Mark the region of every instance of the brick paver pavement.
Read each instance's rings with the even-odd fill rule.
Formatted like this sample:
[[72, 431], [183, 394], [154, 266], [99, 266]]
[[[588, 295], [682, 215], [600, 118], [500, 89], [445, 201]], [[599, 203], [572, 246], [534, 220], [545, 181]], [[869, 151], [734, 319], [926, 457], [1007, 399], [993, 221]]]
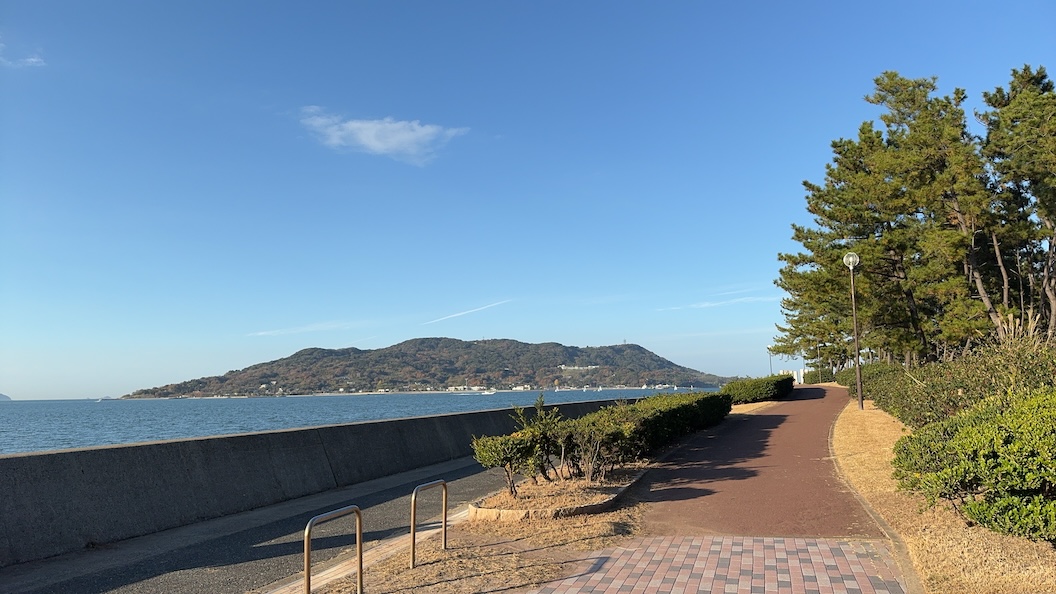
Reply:
[[648, 537], [634, 540], [629, 546], [601, 551], [592, 555], [573, 575], [535, 590], [539, 594], [569, 594], [576, 593], [619, 594], [640, 592], [687, 593], [802, 594], [905, 594], [900, 572], [884, 541], [749, 537]]

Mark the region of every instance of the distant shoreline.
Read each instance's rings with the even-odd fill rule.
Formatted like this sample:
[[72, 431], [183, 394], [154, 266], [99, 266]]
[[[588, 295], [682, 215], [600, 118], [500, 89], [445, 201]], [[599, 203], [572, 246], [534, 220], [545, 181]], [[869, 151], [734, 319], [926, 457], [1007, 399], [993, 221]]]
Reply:
[[[298, 398], [322, 396], [377, 396], [391, 394], [411, 395], [434, 394], [445, 394], [455, 396], [479, 396], [504, 394], [575, 392], [587, 393], [617, 391], [639, 391], [646, 390], [667, 391], [716, 391], [720, 386], [711, 385], [704, 387], [687, 387], [664, 385], [653, 386], [637, 387], [627, 386], [547, 389], [541, 388], [526, 389], [464, 390], [455, 391], [445, 390], [387, 390], [363, 392], [327, 392], [303, 394], [234, 395], [192, 396], [167, 396], [155, 397], [151, 396], [135, 397], [124, 396], [117, 398], [105, 398], [101, 400], [170, 400], [193, 399], [251, 399]], [[72, 399], [73, 400], [100, 400], [95, 398]]]

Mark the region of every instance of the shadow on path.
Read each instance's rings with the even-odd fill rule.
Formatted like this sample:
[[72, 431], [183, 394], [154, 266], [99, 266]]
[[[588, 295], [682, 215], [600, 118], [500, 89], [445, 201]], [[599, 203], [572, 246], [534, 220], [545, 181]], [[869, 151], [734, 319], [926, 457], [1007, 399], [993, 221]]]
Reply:
[[790, 396], [756, 413], [730, 415], [720, 426], [691, 436], [646, 474], [641, 484], [631, 493], [637, 500], [648, 503], [645, 518], [646, 532], [658, 536], [719, 535], [807, 537], [883, 537], [883, 533], [839, 477], [829, 450], [829, 430], [847, 401], [846, 392], [818, 387], [797, 387]]
[[771, 433], [784, 422], [786, 415], [732, 415], [719, 427], [695, 434], [668, 455], [664, 461], [648, 472], [632, 494], [641, 502], [671, 501], [692, 499], [715, 493], [706, 485], [716, 481], [739, 481], [749, 479], [758, 475], [758, 468], [745, 463], [765, 456]]

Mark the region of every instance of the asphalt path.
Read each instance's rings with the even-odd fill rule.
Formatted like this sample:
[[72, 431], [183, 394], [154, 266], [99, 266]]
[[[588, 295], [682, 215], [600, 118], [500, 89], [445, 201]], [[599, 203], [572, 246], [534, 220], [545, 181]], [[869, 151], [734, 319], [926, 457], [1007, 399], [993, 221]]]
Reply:
[[[368, 550], [384, 539], [409, 533], [410, 496], [415, 486], [442, 478], [448, 483], [449, 515], [468, 503], [501, 489], [505, 483], [500, 470], [485, 470], [469, 457], [255, 510], [44, 560], [0, 569], [0, 593], [7, 594], [132, 594], [165, 593], [240, 594], [264, 587], [300, 572], [303, 566], [303, 539], [305, 526], [312, 517], [352, 504], [362, 509], [364, 550]], [[350, 515], [318, 525], [313, 529], [312, 548], [313, 568], [324, 566], [344, 552], [355, 548], [355, 515]], [[419, 494], [417, 515], [420, 525], [441, 517], [441, 489], [430, 489]]]
[[884, 538], [885, 533], [839, 474], [829, 447], [830, 429], [848, 401], [847, 389], [817, 386], [798, 386], [789, 397], [748, 415], [732, 415], [715, 429], [690, 436], [660, 464], [648, 472], [636, 488], [639, 499], [648, 503], [645, 519], [646, 532], [655, 535], [684, 536], [705, 535]]

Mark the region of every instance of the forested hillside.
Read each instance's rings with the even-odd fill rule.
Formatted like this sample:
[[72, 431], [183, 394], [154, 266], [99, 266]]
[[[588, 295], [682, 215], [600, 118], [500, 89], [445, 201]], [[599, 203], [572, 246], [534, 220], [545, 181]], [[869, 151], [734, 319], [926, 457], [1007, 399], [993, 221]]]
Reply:
[[139, 390], [124, 398], [136, 398], [231, 395], [262, 396], [390, 390], [397, 391], [443, 390], [457, 386], [474, 386], [503, 389], [526, 385], [534, 389], [565, 387], [672, 384], [682, 386], [711, 387], [720, 385], [729, 379], [679, 366], [637, 345], [621, 345], [598, 347], [572, 347], [554, 343], [532, 344], [502, 339], [469, 342], [446, 338], [422, 338], [375, 350], [308, 348], [282, 359], [215, 376], [155, 388]]

